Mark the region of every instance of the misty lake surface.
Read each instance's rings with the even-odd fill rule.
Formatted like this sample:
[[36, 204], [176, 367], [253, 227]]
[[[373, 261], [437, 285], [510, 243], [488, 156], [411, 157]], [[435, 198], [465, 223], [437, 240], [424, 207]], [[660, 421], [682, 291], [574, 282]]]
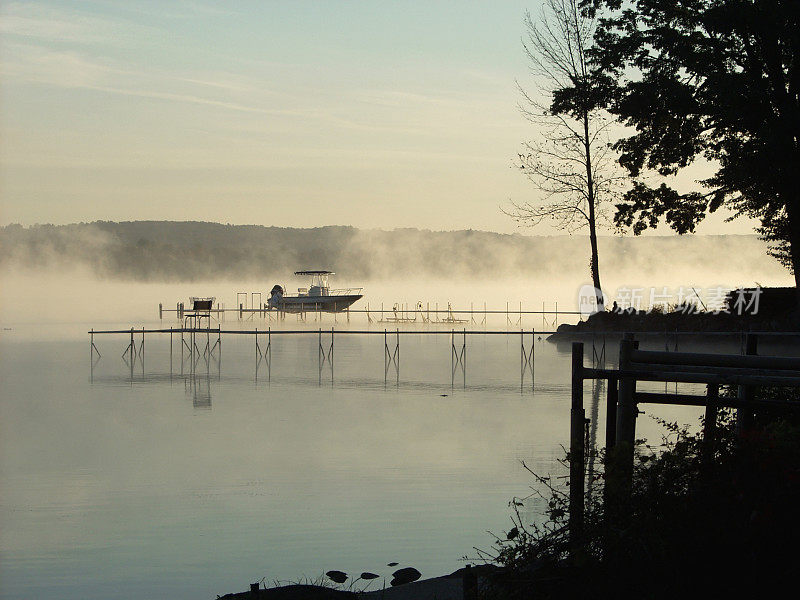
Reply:
[[[0, 434], [0, 594], [4, 598], [206, 598], [247, 588], [250, 582], [314, 578], [327, 570], [390, 572], [389, 561], [417, 568], [428, 578], [463, 567], [462, 557], [491, 546], [490, 530], [501, 535], [511, 527], [509, 500], [529, 495], [533, 481], [520, 462], [541, 473], [563, 474], [559, 463], [569, 432], [570, 345], [535, 341], [535, 382], [521, 375], [520, 336], [467, 336], [465, 370], [452, 371], [451, 336], [402, 335], [399, 375], [392, 364], [387, 372], [383, 336], [336, 336], [332, 371], [328, 361], [320, 368], [318, 335], [271, 336], [271, 365], [257, 365], [253, 336], [224, 336], [221, 361], [200, 359], [193, 370], [187, 357], [181, 370], [177, 338], [170, 372], [169, 336], [147, 336], [144, 358], [131, 369], [121, 357], [128, 340], [123, 336], [95, 336], [102, 358], [90, 369], [87, 326], [65, 326], [62, 336], [14, 329], [0, 336], [1, 417]], [[586, 408], [602, 444], [606, 393], [586, 383]], [[657, 415], [696, 424], [698, 409], [665, 407]], [[639, 418], [640, 434], [660, 440], [661, 430], [650, 418]], [[522, 514], [534, 521], [543, 507], [529, 499]], [[609, 341], [607, 355], [615, 355], [615, 345]], [[330, 335], [321, 337], [327, 351]]]

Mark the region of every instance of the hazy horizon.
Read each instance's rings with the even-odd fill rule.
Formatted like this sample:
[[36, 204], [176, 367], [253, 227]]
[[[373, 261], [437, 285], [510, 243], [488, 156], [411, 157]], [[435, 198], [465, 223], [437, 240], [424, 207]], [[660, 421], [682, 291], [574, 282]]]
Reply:
[[[584, 236], [540, 236], [497, 233], [473, 230], [437, 231], [402, 228], [387, 230], [340, 227], [306, 229], [229, 226], [217, 223], [162, 221], [0, 228], [0, 277], [2, 324], [79, 321], [85, 323], [151, 321], [156, 318], [158, 302], [169, 308], [191, 296], [215, 296], [229, 308], [237, 305], [237, 292], [260, 292], [263, 302], [276, 282], [291, 290], [307, 285], [306, 279], [292, 275], [297, 269], [322, 268], [337, 271], [331, 287], [364, 287], [364, 297], [355, 308], [427, 303], [444, 308], [450, 301], [455, 308], [512, 307], [540, 308], [543, 301], [551, 310], [558, 301], [561, 310], [575, 310], [580, 286], [589, 282], [588, 241]], [[682, 238], [671, 236], [632, 237], [604, 236], [599, 239], [602, 283], [608, 294], [626, 286], [661, 289], [793, 285], [789, 272], [766, 253], [766, 243], [753, 235], [695, 235]]]
[[[240, 2], [223, 6], [203, 0], [169, 3], [42, 0], [3, 2], [0, 11], [0, 224], [66, 223], [99, 220], [185, 219], [197, 214], [217, 222], [266, 223], [282, 226], [354, 225], [361, 228], [422, 227], [437, 230], [481, 229], [511, 234], [520, 227], [499, 209], [511, 202], [535, 202], [539, 194], [513, 164], [534, 127], [519, 113], [517, 84], [534, 85], [521, 45], [524, 11], [539, 12], [541, 1], [399, 3]], [[722, 208], [698, 227], [700, 233], [750, 233], [756, 224], [745, 217], [726, 224], [731, 213]], [[694, 189], [710, 172], [701, 160], [679, 179], [683, 188]], [[543, 222], [532, 233], [556, 233], [551, 225]]]

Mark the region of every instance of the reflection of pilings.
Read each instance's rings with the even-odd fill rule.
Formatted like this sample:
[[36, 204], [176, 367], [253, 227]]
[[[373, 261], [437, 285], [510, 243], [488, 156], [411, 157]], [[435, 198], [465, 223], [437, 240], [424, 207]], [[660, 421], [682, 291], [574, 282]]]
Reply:
[[194, 409], [203, 409], [210, 410], [212, 406], [211, 384], [210, 369], [207, 369], [205, 375], [199, 375], [194, 374], [185, 380], [185, 387], [186, 393], [192, 397], [192, 401]]
[[101, 355], [98, 349], [94, 342], [94, 332], [93, 327], [90, 333], [90, 362], [94, 357], [95, 352], [100, 359]]
[[606, 337], [604, 333], [602, 336], [602, 343], [598, 343], [596, 334], [593, 331], [592, 336], [592, 365], [595, 367], [600, 364], [604, 364], [605, 360], [606, 342]]
[[451, 330], [451, 389], [454, 385], [455, 373], [460, 365], [462, 372], [464, 389], [466, 386], [466, 330], [463, 331], [462, 346], [459, 352], [455, 345], [454, 334], [454, 330]]
[[[217, 350], [217, 362], [221, 364], [221, 327], [217, 326], [217, 337], [212, 347], [210, 335], [214, 331], [209, 327], [202, 329], [198, 329], [195, 327], [188, 329], [184, 327], [179, 330], [181, 335], [180, 342], [181, 349], [180, 358], [180, 375], [184, 376], [184, 366], [188, 351], [188, 356], [190, 369], [189, 373], [194, 373], [201, 358], [205, 358], [208, 361], [214, 357], [214, 351]], [[174, 349], [173, 338], [175, 331], [171, 326], [169, 330], [160, 330], [160, 332], [169, 333], [170, 337], [170, 376], [172, 376], [174, 369], [173, 359]], [[201, 336], [204, 332], [206, 336], [206, 343], [201, 351], [197, 343], [197, 336], [198, 332]]]
[[399, 350], [399, 328], [396, 332], [395, 348], [391, 352], [388, 343], [388, 333], [386, 329], [384, 329], [384, 346], [385, 354], [384, 352], [385, 364], [385, 379], [384, 383], [386, 387], [388, 380], [388, 373], [391, 365], [395, 367], [396, 375], [396, 382], [399, 386], [399, 363], [400, 359]]
[[[93, 383], [94, 375], [93, 377], [94, 368], [99, 361], [101, 357], [101, 355], [94, 342], [94, 332], [93, 327], [90, 333], [90, 383]], [[95, 353], [97, 357], [95, 360]]]
[[[605, 386], [605, 380], [592, 380], [592, 394], [588, 427], [587, 440], [586, 444], [588, 463], [587, 467], [588, 477], [588, 491], [591, 491], [594, 479], [594, 465], [596, 454], [596, 440], [598, 421], [600, 396]], [[597, 368], [605, 368], [603, 365]]]
[[525, 339], [525, 331], [521, 329], [520, 331], [521, 347], [521, 364], [520, 391], [523, 392], [525, 374], [530, 372], [531, 382], [531, 389], [533, 392], [535, 380], [534, 376], [535, 340], [535, 330], [531, 330], [531, 344], [529, 350], [526, 350], [524, 341]]
[[318, 351], [319, 373], [319, 383], [321, 386], [321, 377], [323, 368], [326, 362], [329, 364], [331, 372], [331, 383], [333, 383], [334, 374], [333, 369], [334, 330], [332, 326], [330, 331], [331, 335], [330, 344], [327, 353], [322, 342], [322, 332], [321, 327], [318, 331]]
[[[135, 329], [131, 328], [129, 332], [130, 340], [122, 354], [123, 361], [130, 367], [132, 376], [134, 367], [138, 358], [143, 369], [144, 369], [145, 347], [145, 328], [142, 326], [141, 335], [141, 341], [138, 348], [134, 337]], [[99, 357], [101, 355], [92, 341], [91, 346], [97, 353]], [[95, 331], [90, 332], [90, 339], [93, 339]]]
[[145, 367], [145, 329], [146, 328], [142, 327], [142, 335], [140, 347], [140, 360], [141, 364], [142, 374], [144, 377]]
[[[268, 372], [268, 382], [271, 382], [271, 328], [268, 327], [266, 334], [267, 338], [266, 346], [262, 350], [258, 340], [258, 334], [256, 328], [255, 339], [256, 361], [255, 376], [255, 380], [258, 381], [258, 373], [259, 367], [262, 361], [266, 363]], [[219, 355], [218, 362], [221, 362], [221, 334], [217, 342], [219, 345]], [[218, 346], [215, 343], [215, 348]]]

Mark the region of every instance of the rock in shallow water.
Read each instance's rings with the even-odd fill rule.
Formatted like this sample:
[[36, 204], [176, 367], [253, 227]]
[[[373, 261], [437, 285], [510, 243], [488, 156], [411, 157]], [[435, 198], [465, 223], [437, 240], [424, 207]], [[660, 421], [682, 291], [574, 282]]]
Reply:
[[413, 582], [417, 580], [421, 577], [421, 573], [413, 567], [407, 567], [398, 570], [393, 573], [393, 578], [390, 585], [395, 586]]

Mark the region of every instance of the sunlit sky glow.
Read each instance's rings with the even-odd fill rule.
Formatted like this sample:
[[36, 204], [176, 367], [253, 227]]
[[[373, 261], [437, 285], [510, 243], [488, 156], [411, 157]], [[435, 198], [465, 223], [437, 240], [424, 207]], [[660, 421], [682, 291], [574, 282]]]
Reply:
[[[538, 11], [538, 2], [205, 2], [198, 0], [163, 2], [62, 1], [3, 2], [0, 12], [0, 224], [144, 219], [197, 220], [303, 227], [337, 224], [384, 228], [477, 229], [512, 232], [519, 228], [498, 209], [509, 201], [534, 201], [536, 192], [511, 163], [532, 128], [519, 113], [515, 80], [530, 82], [521, 43], [524, 10]], [[751, 223], [724, 224], [721, 214], [700, 228], [703, 233], [748, 233]], [[544, 225], [531, 233], [554, 233]]]

